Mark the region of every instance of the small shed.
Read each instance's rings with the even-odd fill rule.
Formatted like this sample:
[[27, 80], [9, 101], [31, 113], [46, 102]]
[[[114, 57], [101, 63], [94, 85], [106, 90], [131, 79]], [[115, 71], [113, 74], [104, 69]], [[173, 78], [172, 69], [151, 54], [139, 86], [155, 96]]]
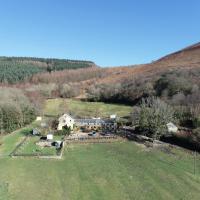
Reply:
[[37, 116], [36, 119], [36, 121], [41, 121], [42, 119], [42, 117], [41, 116]]
[[58, 149], [62, 147], [62, 141], [55, 141], [55, 145], [57, 149], [58, 147]]
[[116, 119], [116, 115], [115, 114], [111, 114], [113, 115], [110, 115], [110, 119]]
[[47, 140], [53, 140], [53, 134], [47, 134]]
[[40, 135], [40, 133], [37, 129], [33, 129], [32, 131], [32, 135], [37, 136], [35, 135]]
[[169, 133], [176, 133], [178, 131], [178, 127], [176, 126], [171, 122], [166, 125]]

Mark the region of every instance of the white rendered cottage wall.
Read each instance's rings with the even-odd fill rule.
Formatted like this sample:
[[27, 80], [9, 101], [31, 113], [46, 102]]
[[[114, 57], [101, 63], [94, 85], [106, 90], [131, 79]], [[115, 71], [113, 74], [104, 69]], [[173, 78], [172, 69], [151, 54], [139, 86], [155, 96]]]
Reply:
[[72, 130], [73, 130], [74, 124], [74, 119], [70, 116], [66, 114], [65, 114], [59, 118], [59, 122], [57, 130], [62, 130], [63, 126], [67, 126], [68, 127]]

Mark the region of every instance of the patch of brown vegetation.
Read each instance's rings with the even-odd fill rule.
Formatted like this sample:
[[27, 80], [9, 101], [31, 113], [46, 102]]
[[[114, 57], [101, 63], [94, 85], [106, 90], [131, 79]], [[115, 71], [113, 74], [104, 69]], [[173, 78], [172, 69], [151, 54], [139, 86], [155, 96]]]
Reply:
[[79, 85], [81, 90], [80, 98], [85, 97], [85, 89], [92, 85], [97, 84], [106, 84], [117, 83], [128, 80], [138, 78], [144, 77], [148, 79], [149, 78], [155, 77], [168, 72], [176, 70], [183, 70], [187, 71], [196, 68], [200, 68], [200, 43], [195, 44], [179, 51], [166, 56], [161, 58], [154, 62], [147, 64], [136, 65], [115, 67], [110, 67], [102, 68], [95, 66], [88, 68], [82, 69], [68, 70], [58, 71], [50, 73], [43, 73], [34, 75], [31, 79], [24, 82], [24, 83], [13, 85], [13, 87], [27, 88], [34, 84], [45, 84], [54, 83], [60, 85], [67, 83]]

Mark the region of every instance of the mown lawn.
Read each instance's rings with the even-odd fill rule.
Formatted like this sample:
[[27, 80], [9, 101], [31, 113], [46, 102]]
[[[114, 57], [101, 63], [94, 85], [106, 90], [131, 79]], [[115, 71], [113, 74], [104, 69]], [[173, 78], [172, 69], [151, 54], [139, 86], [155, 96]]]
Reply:
[[130, 115], [132, 108], [131, 106], [122, 105], [116, 104], [108, 104], [100, 102], [86, 102], [78, 100], [68, 99], [50, 99], [46, 101], [46, 105], [44, 110], [44, 114], [46, 115], [55, 116], [59, 115], [65, 112], [71, 113], [72, 115], [82, 117], [108, 117], [112, 114], [118, 114], [116, 115], [122, 117]]
[[7, 156], [13, 151], [17, 144], [19, 144], [23, 139], [31, 130], [31, 128], [23, 128], [20, 130], [18, 130], [10, 134], [4, 136], [0, 136], [0, 143], [1, 141], [0, 150], [0, 155], [3, 156]]
[[139, 146], [132, 142], [122, 142], [120, 143], [101, 144], [79, 145], [77, 144], [66, 147], [63, 160], [57, 160], [22, 159], [1, 158], [0, 162], [0, 182], [8, 185], [7, 195], [4, 185], [4, 196], [8, 196], [9, 199], [22, 200], [50, 199], [67, 200], [129, 200], [140, 199], [144, 200], [149, 199], [159, 200], [184, 199], [194, 200], [199, 199], [200, 189], [199, 158], [198, 156], [196, 176], [193, 173], [193, 158], [190, 154], [177, 150], [173, 150], [170, 154], [155, 150], [148, 151], [143, 147]]

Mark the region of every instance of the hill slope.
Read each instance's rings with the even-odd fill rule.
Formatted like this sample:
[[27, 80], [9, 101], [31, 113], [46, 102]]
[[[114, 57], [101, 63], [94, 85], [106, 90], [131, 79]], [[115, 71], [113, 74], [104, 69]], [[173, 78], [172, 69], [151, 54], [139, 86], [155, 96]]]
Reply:
[[[186, 104], [185, 99], [193, 99], [196, 103], [198, 99], [197, 96], [200, 86], [200, 45], [199, 43], [179, 51], [166, 56], [152, 63], [141, 65], [136, 65], [125, 67], [106, 68], [106, 73], [108, 75], [95, 81], [95, 87], [93, 87], [91, 83], [91, 88], [87, 91], [89, 99], [94, 101], [96, 100], [100, 101], [113, 102], [122, 102], [120, 103], [128, 102], [134, 104], [138, 102], [143, 98], [153, 95], [154, 96], [164, 97], [170, 101], [172, 98], [176, 99], [176, 95], [180, 93], [182, 95], [182, 99]], [[191, 94], [192, 96], [187, 96]]]
[[[181, 77], [185, 76], [186, 82], [190, 82], [194, 84], [200, 85], [199, 74], [200, 76], [200, 43], [199, 43], [179, 51], [166, 56], [152, 63], [146, 64], [116, 67], [109, 67], [105, 68], [95, 67], [90, 67], [86, 69], [70, 70], [59, 71], [52, 73], [42, 73], [34, 75], [32, 79], [32, 84], [44, 83], [69, 84], [78, 84], [81, 89], [81, 98], [85, 96], [87, 89], [91, 86], [95, 86], [103, 84], [108, 86], [108, 87], [112, 84], [118, 86], [122, 83], [126, 85], [131, 82], [130, 87], [133, 88], [139, 88], [143, 85], [144, 86], [145, 84], [154, 86], [156, 80], [160, 78], [164, 75], [171, 73], [178, 73]], [[137, 84], [131, 84], [136, 80]], [[173, 76], [177, 78], [177, 74]]]
[[200, 66], [200, 42], [185, 48], [181, 50], [163, 57], [156, 61], [154, 64], [159, 64], [167, 66]]
[[134, 65], [130, 66], [118, 67], [109, 68], [107, 69], [109, 76], [108, 76], [103, 79], [99, 80], [101, 83], [112, 82], [117, 82], [128, 78], [132, 78], [140, 76], [154, 76], [157, 74], [165, 73], [170, 71], [173, 70], [188, 70], [200, 68], [200, 43], [199, 43], [192, 45], [181, 50], [163, 57], [159, 59], [154, 62], [148, 64]]

